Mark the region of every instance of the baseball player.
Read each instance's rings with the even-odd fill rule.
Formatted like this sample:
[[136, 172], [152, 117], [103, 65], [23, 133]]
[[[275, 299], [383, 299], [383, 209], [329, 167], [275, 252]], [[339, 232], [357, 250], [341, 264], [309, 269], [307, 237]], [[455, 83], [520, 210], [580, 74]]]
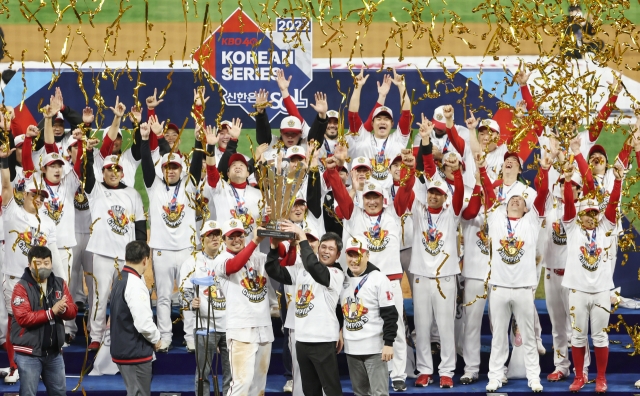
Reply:
[[[488, 281], [492, 288], [489, 298], [490, 316], [493, 333], [489, 366], [489, 382], [486, 387], [487, 392], [494, 392], [501, 387], [504, 374], [504, 366], [509, 353], [507, 337], [509, 324], [512, 314], [517, 321], [523, 343], [528, 384], [532, 391], [539, 392], [543, 390], [539, 377], [540, 368], [534, 328], [534, 297], [533, 288], [537, 285], [536, 262], [536, 249], [540, 226], [545, 214], [545, 203], [549, 188], [548, 181], [548, 171], [553, 159], [546, 157], [541, 163], [540, 169], [535, 181], [538, 193], [531, 208], [522, 195], [514, 195], [504, 204], [496, 204], [497, 208], [490, 213], [487, 220], [492, 251], [491, 275]], [[493, 189], [487, 188], [485, 192], [494, 203], [496, 198]], [[481, 167], [480, 173], [486, 172], [486, 167]]]
[[271, 350], [271, 344], [274, 340], [267, 291], [268, 278], [264, 268], [266, 256], [256, 250], [263, 238], [258, 236], [256, 229], [250, 242], [245, 243], [245, 228], [239, 220], [231, 218], [223, 222], [222, 231], [226, 250], [220, 253], [214, 261], [213, 267], [217, 276], [227, 280], [223, 293], [226, 297], [227, 308], [226, 312], [227, 342], [231, 367], [231, 382], [228, 396], [244, 395], [257, 396], [264, 393]]
[[[93, 261], [88, 272], [92, 273], [95, 284], [92, 293], [92, 299], [96, 306], [91, 306], [90, 319], [90, 330], [91, 342], [88, 350], [96, 350], [100, 347], [106, 324], [107, 296], [113, 280], [123, 268], [126, 245], [133, 240], [147, 241], [146, 219], [140, 194], [133, 188], [125, 185], [122, 181], [126, 174], [119, 161], [121, 157], [109, 154], [101, 165], [102, 183], [96, 180], [94, 167], [87, 167], [86, 173], [85, 191], [89, 200], [92, 222], [92, 232], [86, 249], [93, 253]], [[114, 122], [107, 133], [113, 135], [127, 107], [116, 99], [116, 106], [111, 108], [114, 113]], [[91, 150], [87, 150], [87, 157], [92, 159], [93, 154]], [[98, 301], [97, 296], [102, 296]]]
[[[625, 167], [620, 163], [616, 163], [614, 170], [615, 179], [612, 192], [604, 214], [604, 218], [600, 218], [600, 209], [597, 201], [589, 199], [583, 202], [577, 215], [574, 200], [574, 193], [570, 183], [564, 183], [564, 206], [563, 221], [567, 237], [567, 262], [562, 286], [570, 289], [569, 298], [573, 329], [571, 340], [574, 367], [583, 367], [587, 342], [587, 330], [590, 324], [596, 360], [597, 373], [595, 393], [603, 393], [607, 391], [606, 370], [609, 352], [607, 328], [609, 319], [611, 303], [610, 298], [610, 290], [614, 287], [611, 266], [607, 261], [609, 257], [607, 251], [611, 246], [611, 240], [606, 234], [615, 229], [617, 222], [617, 213]], [[586, 378], [577, 371], [569, 390], [573, 392], [580, 390], [586, 382]], [[571, 180], [573, 175], [573, 167], [569, 166], [564, 169], [565, 180]]]
[[[154, 280], [157, 296], [157, 322], [161, 335], [162, 343], [158, 351], [167, 352], [171, 347], [172, 332], [171, 307], [171, 298], [174, 288], [174, 282], [179, 283], [180, 266], [188, 257], [193, 249], [190, 237], [196, 225], [195, 209], [192, 203], [197, 187], [188, 177], [182, 177], [182, 171], [185, 166], [183, 157], [176, 153], [168, 153], [163, 156], [160, 162], [165, 177], [160, 178], [156, 174], [149, 144], [151, 129], [147, 123], [140, 124], [141, 144], [140, 151], [144, 183], [149, 197], [149, 217], [151, 224], [149, 246], [154, 250]], [[200, 174], [202, 170], [202, 145], [197, 136], [189, 170], [189, 174], [196, 180], [200, 180]], [[188, 351], [193, 351], [195, 347], [191, 332], [185, 335]]]

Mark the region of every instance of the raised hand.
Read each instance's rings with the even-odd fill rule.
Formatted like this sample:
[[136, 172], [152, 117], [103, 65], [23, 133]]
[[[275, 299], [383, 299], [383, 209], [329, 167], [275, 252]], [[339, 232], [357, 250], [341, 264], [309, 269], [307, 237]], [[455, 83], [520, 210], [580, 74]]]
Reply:
[[162, 136], [164, 131], [164, 126], [165, 122], [159, 123], [156, 115], [153, 115], [149, 117], [148, 124], [149, 125], [151, 130], [154, 134], [158, 136]]
[[56, 87], [55, 92], [55, 98], [57, 102], [59, 105], [59, 109], [61, 109], [64, 107], [64, 103], [62, 93], [60, 88], [58, 87]]
[[434, 128], [433, 123], [429, 119], [425, 117], [424, 113], [421, 113], [422, 122], [417, 124], [419, 127], [419, 135], [421, 136], [423, 145], [428, 145], [430, 141], [430, 137], [432, 132]]
[[476, 164], [477, 169], [483, 168], [486, 167], [486, 160], [485, 156], [481, 153], [477, 153], [474, 158], [474, 160]]
[[615, 179], [617, 180], [621, 180], [624, 179], [625, 171], [625, 169], [623, 165], [618, 161], [616, 161], [613, 171]]
[[30, 125], [29, 127], [28, 125], [26, 132], [26, 136], [29, 137], [33, 138], [39, 135], [39, 130], [37, 126], [35, 125]]
[[157, 88], [154, 88], [154, 93], [153, 95], [146, 98], [146, 104], [148, 109], [151, 110], [155, 108], [161, 103], [162, 103], [164, 99], [157, 99]]
[[142, 116], [141, 115], [141, 108], [137, 106], [132, 106], [130, 110], [129, 117], [132, 123], [136, 124], [140, 124]]
[[276, 71], [276, 81], [281, 92], [288, 92], [289, 85], [292, 78], [292, 75], [289, 76], [288, 79], [285, 77], [283, 68]]
[[574, 155], [576, 155], [580, 153], [581, 146], [581, 142], [579, 136], [575, 136], [570, 142], [570, 148]]
[[348, 156], [348, 148], [340, 144], [336, 144], [335, 148], [334, 149], [334, 157], [336, 157], [341, 164], [345, 163]]
[[390, 89], [390, 87], [392, 82], [392, 78], [388, 75], [384, 75], [382, 85], [378, 80], [377, 84], [379, 96], [384, 96], [385, 98]]
[[258, 113], [263, 113], [266, 107], [271, 104], [271, 101], [267, 98], [269, 98], [269, 92], [264, 89], [260, 89], [256, 94], [256, 101], [255, 106]]
[[8, 122], [11, 122], [15, 117], [15, 111], [14, 107], [10, 106], [6, 106], [0, 105], [1, 112]]
[[77, 128], [72, 131], [72, 137], [78, 141], [83, 140], [84, 135], [83, 134], [82, 130], [78, 128]]
[[568, 181], [570, 181], [572, 176], [574, 172], [574, 165], [570, 163], [566, 162], [563, 169], [564, 179], [565, 177], [565, 182]]
[[527, 110], [526, 105], [526, 101], [522, 100], [518, 102], [515, 109], [515, 114], [517, 118], [522, 118]]
[[85, 107], [83, 110], [82, 115], [82, 119], [84, 124], [92, 124], [94, 120], [94, 116], [93, 109], [89, 107]]
[[217, 128], [210, 125], [207, 125], [204, 131], [207, 145], [216, 145], [218, 142], [219, 138], [217, 134]]
[[521, 86], [523, 86], [527, 85], [528, 80], [531, 74], [531, 72], [527, 73], [526, 71], [522, 70], [521, 70], [515, 75], [515, 79], [517, 83]]
[[241, 133], [242, 128], [242, 124], [240, 118], [233, 118], [232, 121], [231, 125], [229, 125], [229, 133], [231, 137], [232, 138], [237, 140]]
[[550, 156], [546, 156], [540, 160], [540, 165], [544, 170], [548, 170], [551, 166], [553, 162], [553, 160]]
[[326, 94], [325, 94], [321, 92], [316, 92], [314, 96], [315, 98], [315, 106], [312, 102], [308, 104], [317, 112], [321, 119], [322, 119], [326, 118], [326, 114], [328, 110], [328, 105], [326, 97]]
[[404, 75], [400, 74], [399, 75], [394, 67], [393, 69], [393, 77], [391, 80], [391, 81], [394, 85], [399, 86], [403, 85], [404, 79]]
[[205, 86], [201, 86], [196, 89], [194, 89], [194, 105], [197, 106], [201, 106], [208, 101], [210, 97], [209, 96], [205, 97]]
[[449, 105], [445, 105], [443, 108], [443, 114], [445, 118], [447, 121], [452, 120], [453, 120], [454, 112], [453, 106]]
[[471, 131], [476, 129], [480, 120], [481, 119], [476, 118], [474, 115], [473, 111], [470, 110], [469, 113], [470, 113], [470, 117], [465, 120], [466, 125], [469, 130]]
[[415, 158], [411, 149], [404, 149], [401, 151], [402, 161], [406, 166], [410, 168], [414, 168], [416, 164], [416, 162]]
[[335, 155], [331, 157], [327, 157], [325, 160], [325, 168], [326, 170], [335, 169], [338, 165], [339, 159], [336, 158]]
[[139, 127], [142, 140], [148, 140], [151, 132], [151, 129], [148, 123], [141, 123]]
[[444, 157], [444, 165], [448, 165], [450, 167], [452, 171], [455, 171], [459, 169], [459, 162], [455, 154], [451, 153], [450, 153]]
[[355, 77], [355, 85], [354, 89], [358, 89], [359, 91], [363, 87], [370, 75], [368, 73], [365, 77], [364, 72], [365, 68], [361, 68], [359, 73]]
[[7, 144], [3, 144], [1, 145], [0, 146], [0, 158], [7, 158], [17, 149], [15, 148], [9, 149], [9, 145]]
[[254, 155], [254, 160], [257, 161], [261, 159], [263, 154], [269, 149], [269, 144], [267, 143], [263, 143], [256, 148]]
[[99, 145], [100, 141], [100, 140], [96, 138], [92, 138], [87, 140], [87, 146], [86, 144], [87, 150], [92, 150]]
[[612, 94], [617, 96], [618, 95], [622, 92], [623, 88], [623, 86], [621, 78], [621, 74], [616, 74], [614, 71], [613, 76], [613, 81], [608, 82], [610, 90]]
[[113, 107], [109, 107], [112, 111], [116, 117], [122, 118], [123, 117], [126, 110], [126, 106], [121, 102], [119, 100], [119, 96], [116, 97], [115, 106]]

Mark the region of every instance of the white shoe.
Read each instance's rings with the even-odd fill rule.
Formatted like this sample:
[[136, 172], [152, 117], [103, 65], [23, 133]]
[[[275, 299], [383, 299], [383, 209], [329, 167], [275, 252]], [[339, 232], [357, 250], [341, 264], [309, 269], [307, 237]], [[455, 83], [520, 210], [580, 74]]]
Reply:
[[542, 340], [537, 340], [537, 348], [539, 355], [544, 355], [546, 354], [546, 350], [541, 341]]
[[195, 351], [195, 344], [194, 340], [187, 340], [186, 343], [186, 348], [188, 353], [194, 353]]
[[508, 379], [506, 375], [505, 374], [501, 380], [501, 384], [504, 385], [508, 383]]
[[171, 340], [162, 340], [160, 347], [157, 351], [157, 352], [162, 353], [167, 353], [169, 349], [172, 349]]
[[534, 379], [536, 380], [531, 380], [529, 386], [533, 392], [537, 392], [535, 393], [541, 392], [543, 391], [543, 387], [539, 379]]
[[283, 392], [288, 393], [292, 393], [293, 389], [293, 380], [287, 380], [287, 381], [283, 388]]
[[7, 384], [15, 384], [19, 379], [19, 373], [17, 369], [15, 369], [11, 368], [8, 374], [4, 379], [4, 383]]
[[495, 392], [498, 390], [497, 389], [501, 388], [502, 384], [501, 382], [493, 379], [491, 380], [490, 380], [486, 387], [486, 391], [489, 392]]
[[640, 380], [638, 380], [635, 384], [636, 389], [637, 388], [640, 388]]

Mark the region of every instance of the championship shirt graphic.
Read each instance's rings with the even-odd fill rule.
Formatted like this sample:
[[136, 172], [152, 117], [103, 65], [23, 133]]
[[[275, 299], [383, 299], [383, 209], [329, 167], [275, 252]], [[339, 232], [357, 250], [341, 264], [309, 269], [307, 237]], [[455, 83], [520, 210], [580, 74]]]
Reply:
[[435, 227], [430, 227], [429, 231], [425, 231], [421, 234], [423, 234], [422, 242], [426, 252], [433, 256], [437, 255], [441, 252], [444, 242], [442, 239], [444, 234]]
[[593, 272], [597, 270], [601, 261], [602, 248], [598, 247], [595, 240], [591, 240], [580, 247], [580, 254], [579, 259], [582, 265], [582, 267], [591, 272]]
[[48, 216], [57, 225], [59, 224], [62, 216], [63, 212], [64, 205], [59, 198], [52, 198], [52, 199], [45, 201], [43, 205]]
[[266, 283], [267, 281], [266, 277], [260, 275], [254, 268], [250, 267], [249, 269], [245, 270], [245, 275], [241, 281], [241, 284], [243, 288], [242, 293], [246, 297], [253, 303], [258, 303], [263, 301], [267, 293]]
[[175, 197], [167, 205], [163, 205], [163, 212], [161, 216], [167, 226], [171, 228], [177, 228], [181, 224], [183, 219], [185, 215], [184, 210], [185, 205], [177, 202]]
[[21, 178], [15, 183], [13, 191], [14, 199], [18, 205], [23, 205], [24, 201], [24, 199], [25, 179]]
[[504, 262], [511, 265], [516, 264], [520, 261], [525, 252], [523, 248], [525, 242], [513, 237], [506, 237], [505, 239], [501, 239], [500, 242], [501, 247], [498, 250], [499, 254]]
[[295, 316], [299, 318], [305, 318], [314, 307], [314, 306], [311, 302], [315, 297], [313, 293], [309, 284], [303, 284], [298, 288], [296, 295], [295, 312]]
[[564, 227], [561, 222], [562, 221], [557, 221], [552, 223], [552, 239], [555, 245], [566, 245], [566, 233]]
[[245, 231], [245, 235], [249, 235], [253, 230], [255, 222], [253, 218], [246, 207], [236, 207], [236, 209], [230, 209], [230, 213], [232, 217], [242, 222]]
[[89, 209], [89, 204], [88, 199], [86, 195], [82, 190], [79, 186], [74, 195], [74, 208], [77, 210], [81, 211], [85, 211]]
[[348, 331], [360, 331], [369, 320], [367, 316], [368, 310], [362, 303], [361, 299], [354, 297], [346, 297], [343, 303], [342, 309], [345, 320], [346, 321], [345, 326]]
[[489, 255], [489, 239], [488, 234], [489, 236], [488, 224], [484, 223], [480, 228], [480, 232], [479, 230], [475, 235], [479, 238], [476, 242], [477, 247], [479, 248], [482, 254]]
[[374, 226], [364, 233], [368, 243], [368, 247], [371, 252], [380, 252], [385, 250], [388, 244], [390, 239], [388, 235], [390, 231], [379, 228], [381, 226]]
[[125, 235], [128, 231], [127, 226], [129, 223], [129, 219], [126, 214], [125, 208], [118, 205], [113, 205], [108, 212], [110, 217], [106, 220], [111, 229], [111, 231], [119, 235]]
[[26, 257], [33, 246], [46, 246], [47, 242], [47, 238], [45, 234], [38, 231], [38, 228], [34, 227], [29, 227], [23, 232], [19, 232], [14, 230], [10, 231], [16, 233], [17, 235], [16, 239], [11, 249], [15, 252], [17, 247]]
[[203, 290], [203, 294], [207, 297], [211, 297], [210, 302], [211, 305], [214, 310], [224, 311], [226, 308], [226, 299], [223, 293], [217, 277], [213, 276], [214, 280], [214, 284]]
[[372, 177], [377, 180], [384, 180], [388, 177], [389, 171], [390, 159], [376, 155], [371, 159], [372, 173]]

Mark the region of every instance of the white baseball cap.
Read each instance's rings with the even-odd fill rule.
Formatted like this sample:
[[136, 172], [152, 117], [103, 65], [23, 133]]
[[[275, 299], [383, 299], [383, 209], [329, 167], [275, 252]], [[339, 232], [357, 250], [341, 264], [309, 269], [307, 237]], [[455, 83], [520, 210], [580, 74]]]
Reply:
[[17, 136], [14, 138], [15, 147], [17, 148], [21, 146], [23, 144], [26, 137], [26, 134], [22, 134]]
[[368, 183], [364, 185], [363, 196], [369, 193], [374, 193], [384, 197], [383, 189], [382, 188], [379, 184], [375, 183]]
[[319, 240], [320, 239], [318, 234], [316, 230], [315, 229], [311, 227], [308, 227], [303, 230], [303, 232], [308, 236], [310, 236], [317, 240]]
[[458, 152], [453, 151], [449, 151], [449, 152], [443, 155], [443, 161], [447, 156], [454, 155], [460, 164], [461, 164], [463, 172], [465, 169], [466, 171], [466, 165], [461, 156]]
[[485, 119], [481, 121], [479, 126], [478, 129], [487, 128], [491, 129], [492, 130], [497, 133], [500, 133], [500, 127], [498, 123], [495, 120], [491, 119]]
[[301, 133], [302, 131], [302, 126], [301, 122], [297, 117], [291, 116], [287, 116], [281, 121], [280, 128], [281, 133], [284, 132], [294, 132]]
[[432, 119], [432, 123], [433, 123], [435, 128], [437, 129], [444, 130], [446, 129], [446, 124], [443, 110], [445, 106], [443, 105], [438, 107], [434, 110], [434, 114]]
[[221, 231], [222, 229], [218, 222], [217, 222], [213, 220], [209, 220], [209, 221], [204, 222], [201, 231], [200, 236], [205, 236], [209, 233], [216, 230], [220, 230]]
[[300, 146], [291, 146], [291, 147], [287, 149], [285, 157], [287, 159], [289, 159], [295, 156], [298, 156], [304, 158], [302, 159], [306, 159], [306, 154], [304, 148]]
[[72, 137], [70, 137], [67, 141], [67, 148], [69, 148], [77, 144], [78, 142], [78, 140]]
[[581, 212], [594, 211], [600, 212], [600, 207], [597, 200], [593, 199], [588, 199], [581, 201], [577, 212]]
[[220, 129], [225, 128], [223, 127], [231, 128], [232, 124], [232, 122], [228, 120], [223, 120], [220, 124]]
[[375, 109], [373, 114], [372, 119], [375, 119], [379, 114], [384, 113], [386, 113], [393, 121], [393, 115], [392, 111], [389, 107], [383, 106], [381, 106]]
[[180, 167], [184, 167], [184, 161], [183, 156], [177, 153], [167, 153], [165, 154], [164, 154], [161, 160], [161, 167], [163, 167], [168, 164], [176, 164], [180, 166]]
[[435, 179], [430, 182], [428, 186], [427, 191], [432, 190], [432, 189], [440, 191], [443, 195], [448, 195], [448, 190], [446, 184], [446, 183], [439, 179]]
[[328, 110], [330, 111], [327, 111], [326, 115], [328, 119], [335, 118], [335, 119], [339, 119], [339, 115], [338, 111], [332, 110]]
[[118, 168], [122, 171], [123, 169], [121, 165], [119, 163], [119, 156], [117, 155], [110, 155], [105, 158], [102, 169], [109, 168], [114, 166]]
[[47, 153], [44, 157], [42, 162], [42, 166], [45, 167], [52, 164], [56, 162], [60, 162], [64, 166], [65, 162], [63, 158], [60, 154], [53, 152], [55, 153]]
[[56, 116], [53, 121], [54, 122], [58, 121], [62, 122], [66, 121], [65, 120], [61, 112], [58, 112]]
[[366, 157], [361, 157], [363, 156], [355, 158], [352, 164], [352, 170], [361, 167], [365, 167], [369, 169], [369, 170], [373, 170], [370, 162], [368, 158]]
[[358, 251], [362, 253], [370, 251], [369, 250], [367, 243], [363, 238], [358, 236], [359, 237], [352, 237], [347, 240], [345, 252], [354, 251]]
[[[50, 197], [46, 189], [40, 188], [37, 187], [32, 177], [31, 179], [28, 179], [25, 185], [24, 191], [36, 193], [38, 193], [46, 198]], [[43, 180], [42, 182], [38, 184], [42, 187], [44, 182]]]
[[243, 225], [241, 221], [234, 218], [231, 218], [223, 223], [221, 228], [223, 236], [228, 236], [233, 233], [236, 232], [240, 231], [244, 233], [244, 229]]

